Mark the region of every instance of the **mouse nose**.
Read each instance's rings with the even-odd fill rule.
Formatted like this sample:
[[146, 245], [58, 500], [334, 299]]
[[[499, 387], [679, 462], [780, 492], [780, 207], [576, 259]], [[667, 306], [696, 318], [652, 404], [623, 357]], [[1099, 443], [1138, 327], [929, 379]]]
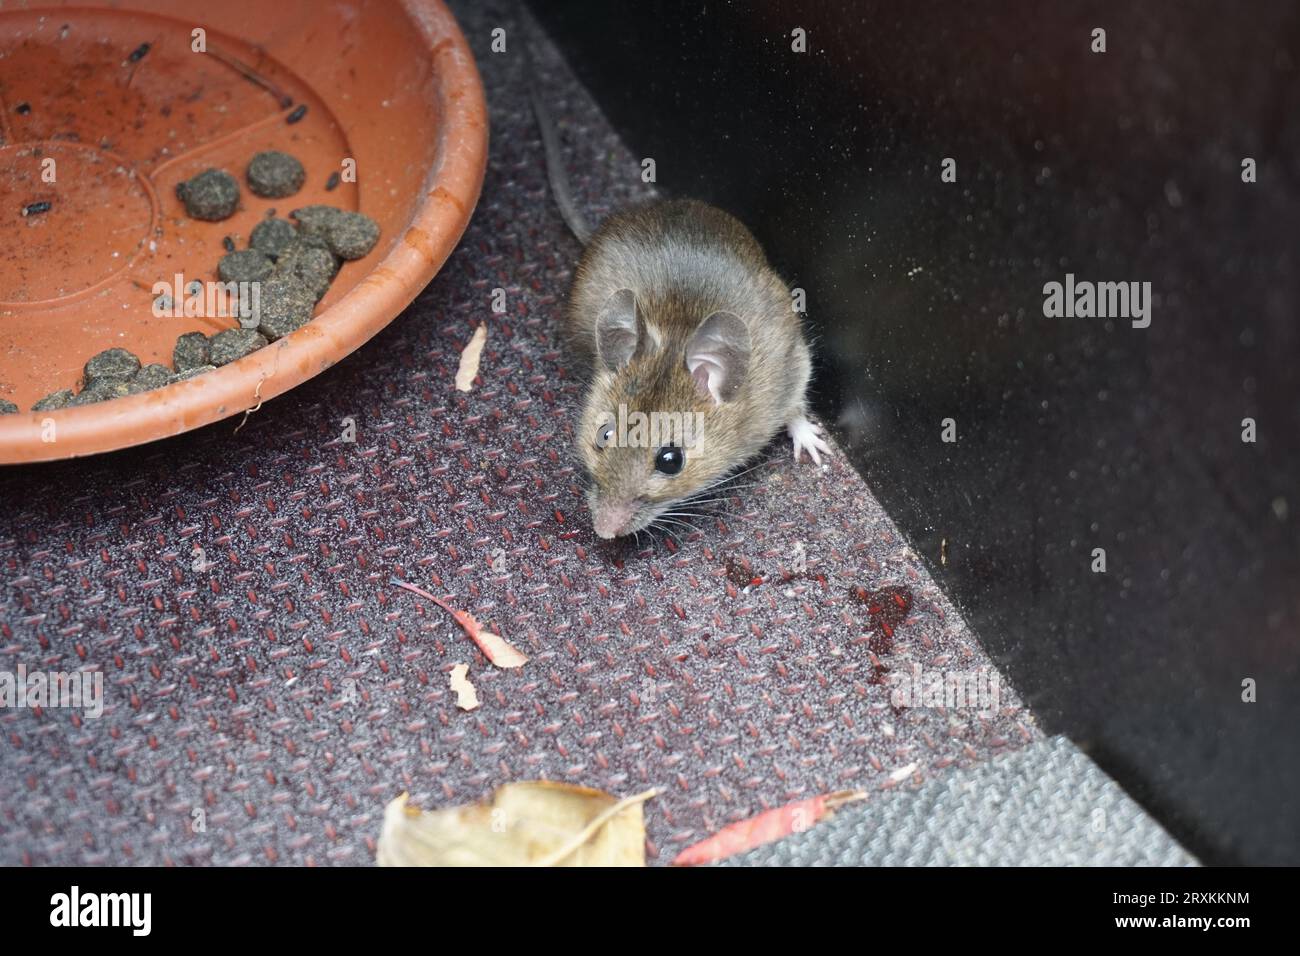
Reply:
[[611, 539], [619, 535], [630, 522], [636, 510], [635, 501], [613, 501], [602, 499], [597, 502], [594, 509], [594, 530], [600, 538]]

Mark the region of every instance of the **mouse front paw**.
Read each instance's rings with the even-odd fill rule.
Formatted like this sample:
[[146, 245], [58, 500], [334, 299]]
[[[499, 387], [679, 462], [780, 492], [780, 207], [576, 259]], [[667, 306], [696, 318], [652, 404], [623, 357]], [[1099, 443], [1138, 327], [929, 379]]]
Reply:
[[806, 450], [815, 464], [821, 465], [820, 453], [830, 455], [831, 449], [822, 437], [823, 431], [821, 427], [813, 423], [801, 415], [787, 424], [787, 431], [792, 441], [794, 458], [797, 463], [800, 459], [801, 453]]

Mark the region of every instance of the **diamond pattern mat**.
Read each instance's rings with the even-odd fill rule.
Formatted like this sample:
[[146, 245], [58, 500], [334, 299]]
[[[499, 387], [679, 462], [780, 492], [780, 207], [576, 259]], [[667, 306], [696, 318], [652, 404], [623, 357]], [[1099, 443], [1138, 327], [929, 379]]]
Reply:
[[[514, 5], [453, 3], [481, 66], [492, 117], [492, 156], [480, 206], [457, 252], [409, 310], [357, 354], [250, 416], [138, 449], [77, 461], [0, 471], [0, 672], [75, 671], [103, 674], [103, 715], [57, 708], [0, 708], [0, 864], [365, 864], [372, 861], [385, 803], [405, 790], [423, 807], [475, 801], [507, 781], [549, 777], [626, 795], [657, 785], [663, 792], [646, 808], [649, 861], [659, 864], [727, 823], [820, 791], [903, 787], [1042, 739], [1029, 714], [1011, 704], [994, 712], [891, 701], [889, 673], [989, 669], [986, 655], [855, 472], [838, 453], [822, 468], [790, 462], [787, 442], [775, 443], [726, 504], [687, 538], [606, 544], [592, 534], [571, 432], [582, 383], [558, 345], [557, 316], [578, 250], [551, 203], [519, 58], [489, 52], [490, 29], [520, 23]], [[644, 194], [636, 163], [547, 43], [538, 38], [538, 73], [563, 127], [578, 199], [594, 217]], [[445, 613], [389, 583], [394, 576], [428, 588], [481, 620], [532, 658], [520, 671], [494, 670]], [[489, 327], [478, 383], [467, 395], [453, 387], [460, 352], [479, 322]], [[466, 662], [483, 706], [462, 713], [447, 685], [452, 666]], [[491, 312], [493, 289], [505, 289], [506, 313]]]

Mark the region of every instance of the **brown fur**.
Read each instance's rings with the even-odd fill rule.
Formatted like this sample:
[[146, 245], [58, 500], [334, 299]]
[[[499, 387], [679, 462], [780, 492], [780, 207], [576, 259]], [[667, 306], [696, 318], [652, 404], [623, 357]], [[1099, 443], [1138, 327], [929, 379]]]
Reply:
[[[601, 499], [638, 502], [632, 531], [648, 524], [674, 504], [699, 492], [757, 454], [776, 432], [803, 414], [811, 365], [798, 314], [792, 310], [788, 286], [771, 269], [759, 244], [740, 222], [723, 211], [696, 201], [657, 201], [611, 216], [593, 237], [576, 270], [566, 312], [565, 333], [573, 353], [587, 362], [592, 378], [576, 435], [580, 455], [593, 480], [592, 507]], [[597, 447], [601, 412], [616, 414], [621, 402], [631, 411], [705, 413], [701, 446], [687, 451], [684, 469], [673, 477], [654, 471], [655, 448]], [[715, 311], [729, 311], [742, 318], [751, 340], [750, 362], [736, 397], [719, 404], [701, 394], [686, 367], [686, 347], [703, 320]], [[596, 351], [595, 317], [608, 298], [619, 289], [631, 289], [649, 334], [637, 355], [617, 371], [608, 368]]]

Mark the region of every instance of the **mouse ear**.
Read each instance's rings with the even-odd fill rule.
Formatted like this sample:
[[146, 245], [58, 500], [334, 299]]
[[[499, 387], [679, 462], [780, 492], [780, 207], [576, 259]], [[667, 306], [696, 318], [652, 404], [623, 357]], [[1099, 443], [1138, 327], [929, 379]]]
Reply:
[[648, 333], [637, 306], [634, 293], [628, 289], [622, 289], [612, 293], [598, 313], [595, 326], [597, 349], [600, 360], [611, 370], [616, 370], [625, 365], [648, 347]]
[[719, 404], [734, 398], [743, 384], [749, 367], [751, 344], [749, 331], [742, 319], [730, 312], [718, 311], [706, 318], [693, 335], [686, 348], [686, 365], [702, 395]]

